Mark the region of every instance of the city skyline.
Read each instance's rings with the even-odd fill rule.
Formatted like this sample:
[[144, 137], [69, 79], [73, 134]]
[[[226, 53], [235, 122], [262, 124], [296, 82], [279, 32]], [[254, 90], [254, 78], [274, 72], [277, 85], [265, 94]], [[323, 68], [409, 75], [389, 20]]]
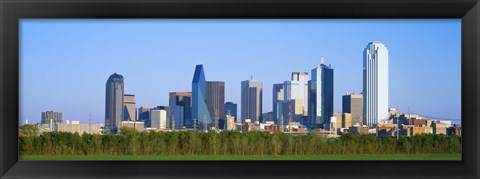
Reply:
[[[303, 63], [297, 64], [291, 64], [286, 61], [287, 66], [291, 66], [290, 71], [284, 70], [279, 72], [273, 69], [268, 71], [268, 64], [258, 60], [258, 66], [263, 67], [263, 71], [256, 69], [253, 67], [248, 70], [248, 67], [239, 74], [233, 69], [236, 68], [234, 61], [225, 59], [226, 63], [217, 60], [219, 59], [209, 60], [211, 61], [205, 60], [205, 64], [201, 60], [185, 61], [188, 63], [171, 67], [172, 66], [158, 66], [159, 70], [157, 73], [152, 73], [150, 65], [144, 65], [145, 70], [140, 69], [136, 69], [136, 73], [122, 71], [119, 70], [106, 69], [100, 73], [107, 73], [107, 76], [115, 72], [122, 74], [125, 78], [125, 94], [131, 94], [135, 95], [137, 107], [139, 107], [145, 104], [151, 106], [168, 105], [169, 92], [189, 91], [189, 84], [193, 75], [194, 64], [204, 64], [204, 68], [207, 81], [225, 81], [225, 102], [231, 101], [238, 104], [242, 103], [239, 99], [240, 93], [240, 81], [248, 80], [253, 72], [254, 79], [258, 80], [263, 82], [263, 113], [272, 111], [272, 90], [273, 84], [280, 83], [284, 81], [289, 80], [288, 76], [293, 72], [309, 72], [313, 65], [318, 64], [320, 60], [320, 56], [325, 56], [325, 64], [332, 64], [335, 70], [334, 105], [334, 112], [340, 112], [342, 103], [341, 104], [342, 97], [346, 92], [353, 93], [360, 93], [362, 87], [361, 68], [362, 58], [361, 53], [364, 47], [368, 42], [377, 40], [385, 42], [389, 49], [391, 58], [389, 62], [401, 68], [403, 64], [394, 63], [392, 59], [401, 60], [406, 60], [412, 64], [418, 63], [422, 64], [422, 62], [415, 62], [411, 59], [399, 59], [400, 54], [399, 49], [393, 49], [397, 45], [390, 44], [389, 40], [371, 39], [368, 41], [363, 41], [363, 47], [352, 49], [348, 49], [346, 53], [353, 53], [355, 57], [355, 60], [347, 60], [348, 64], [352, 64], [349, 66], [345, 66], [344, 64], [340, 63], [338, 58], [339, 54], [331, 53], [328, 49], [322, 50], [308, 57], [298, 57], [291, 54], [289, 58], [292, 59], [294, 58], [299, 60]], [[453, 71], [449, 73], [458, 78], [455, 82], [459, 84], [456, 86], [448, 85], [454, 89], [453, 91], [458, 91], [459, 94], [451, 93], [459, 101], [454, 101], [446, 107], [439, 109], [438, 104], [433, 104], [430, 106], [425, 106], [423, 101], [412, 102], [408, 105], [401, 101], [398, 96], [403, 97], [402, 93], [399, 95], [399, 87], [404, 86], [408, 87], [400, 89], [409, 89], [408, 86], [412, 84], [423, 94], [431, 88], [425, 87], [420, 84], [415, 83], [415, 80], [422, 81], [422, 79], [403, 79], [398, 74], [394, 73], [398, 69], [390, 63], [390, 70], [392, 71], [389, 80], [397, 82], [389, 85], [394, 85], [394, 89], [390, 89], [390, 100], [389, 107], [394, 107], [399, 106], [401, 111], [406, 111], [407, 107], [410, 106], [412, 110], [412, 113], [419, 113], [423, 115], [442, 117], [453, 119], [459, 119], [460, 95], [460, 59], [459, 52], [460, 46], [456, 47], [451, 44], [452, 48], [456, 48], [455, 53], [458, 53], [457, 61], [454, 60], [446, 66], [452, 67], [456, 66], [458, 69], [439, 68], [446, 72]], [[89, 112], [94, 113], [94, 122], [102, 122], [102, 113], [95, 108], [93, 108], [99, 105], [94, 102], [91, 109], [86, 109], [75, 105], [71, 105], [72, 109], [67, 104], [71, 103], [72, 100], [77, 100], [77, 99], [63, 98], [63, 104], [57, 104], [62, 102], [58, 100], [46, 101], [47, 105], [36, 107], [28, 106], [36, 103], [39, 104], [42, 102], [35, 100], [31, 101], [25, 106], [21, 106], [21, 112], [20, 117], [21, 123], [27, 118], [32, 122], [39, 122], [35, 119], [40, 117], [39, 113], [43, 111], [54, 110], [63, 112], [66, 120], [81, 120], [83, 123], [87, 121]], [[31, 64], [25, 62], [25, 58], [30, 59], [35, 63], [36, 61], [27, 55], [26, 57], [21, 59], [21, 68], [22, 72], [26, 69], [28, 73], [21, 75], [21, 95], [22, 102], [30, 101], [24, 98], [34, 99], [39, 97], [29, 98], [29, 96], [32, 96], [32, 92], [25, 92], [23, 87], [31, 86], [29, 82], [32, 76], [28, 79], [28, 74], [33, 75], [28, 66]], [[92, 86], [97, 86], [96, 83], [97, 79], [90, 78], [88, 79], [76, 79], [82, 82], [79, 85], [85, 86], [85, 94], [95, 94], [104, 92], [102, 88], [97, 89], [88, 87], [92, 84]], [[162, 70], [168, 68], [172, 68], [178, 71], [178, 80], [173, 78], [174, 76], [163, 76], [158, 74]], [[150, 85], [146, 84], [139, 86], [137, 74], [149, 79]], [[453, 21], [445, 21], [458, 28], [451, 30], [459, 33], [459, 22]], [[247, 23], [245, 26], [264, 26], [264, 25], [253, 22], [248, 23], [243, 21], [239, 23]], [[138, 89], [147, 88], [153, 83], [158, 83], [159, 88], [138, 90]], [[305, 23], [304, 25], [308, 27], [315, 23], [322, 24], [322, 22], [312, 21], [308, 23], [302, 21], [300, 23]], [[438, 91], [430, 91], [433, 96], [446, 92], [439, 88]], [[47, 82], [46, 84], [51, 84], [50, 79], [55, 81], [56, 77], [53, 76], [50, 78], [41, 79]], [[319, 48], [308, 45], [304, 46], [300, 43], [293, 46], [309, 48]], [[104, 76], [97, 74], [97, 78], [103, 82], [105, 86]], [[412, 71], [407, 70], [406, 72], [416, 74], [415, 66], [411, 66]], [[281, 26], [283, 21], [273, 22], [268, 21], [272, 26], [279, 25], [275, 23], [280, 23]], [[57, 65], [61, 64], [65, 65], [65, 63], [61, 61], [49, 61]], [[270, 72], [275, 79], [268, 78], [264, 72]], [[352, 69], [352, 75], [345, 75], [346, 69]], [[446, 109], [451, 116], [446, 115], [438, 112]], [[53, 91], [59, 90], [60, 91], [66, 90], [59, 85], [59, 89], [49, 89]], [[105, 94], [101, 95], [91, 95], [96, 97], [100, 96], [101, 99], [105, 100]], [[431, 72], [435, 75], [427, 75], [424, 80], [428, 80], [427, 76], [438, 76], [438, 73]], [[436, 108], [436, 110], [420, 110], [423, 108]], [[434, 21], [433, 26], [441, 25], [438, 21]], [[223, 24], [216, 22], [211, 22], [210, 23], [218, 26]], [[423, 73], [432, 73], [427, 69], [423, 69]], [[168, 81], [162, 81], [162, 77], [172, 79]], [[429, 85], [435, 87], [440, 88], [444, 86], [434, 86], [430, 81]], [[248, 61], [254, 61], [259, 57], [245, 60]], [[338, 84], [341, 83], [345, 83], [345, 81], [349, 81], [353, 84]], [[422, 111], [434, 111], [427, 114], [422, 113]], [[181, 78], [185, 74], [190, 80]], [[448, 106], [454, 106], [455, 102], [458, 107], [448, 108]], [[276, 59], [270, 59], [269, 62], [276, 62]], [[459, 38], [454, 41], [454, 42], [459, 44]], [[170, 61], [157, 60], [166, 63]], [[119, 63], [130, 63], [123, 61], [119, 61]], [[74, 86], [70, 87], [66, 86], [67, 89], [74, 88]], [[149, 92], [151, 90], [157, 90], [153, 93]], [[184, 23], [192, 23], [192, 21], [183, 22]], [[332, 41], [324, 41], [324, 43], [329, 43]], [[437, 48], [427, 47], [433, 49], [438, 50]], [[240, 105], [237, 110], [241, 111]], [[194, 52], [198, 52], [198, 50], [191, 50]], [[229, 63], [231, 61], [231, 65], [224, 65]], [[30, 108], [36, 108], [38, 109], [32, 109], [30, 113]], [[233, 23], [226, 23], [227, 26]], [[434, 65], [433, 69], [438, 70]], [[72, 74], [68, 73], [65, 75], [68, 76]], [[218, 75], [220, 71], [223, 75]], [[355, 80], [345, 80], [349, 78]], [[447, 100], [452, 97], [447, 96]], [[414, 106], [419, 103], [422, 105]], [[297, 24], [293, 22], [289, 22], [292, 24]], [[185, 50], [190, 50], [189, 48], [185, 48]], [[265, 51], [263, 55], [268, 54]], [[87, 100], [92, 100], [91, 98], [87, 98]], [[414, 82], [408, 83], [409, 80]], [[403, 84], [402, 86], [395, 83]], [[260, 52], [256, 52], [257, 56]], [[136, 60], [132, 60], [132, 62], [136, 62]], [[438, 62], [442, 60], [434, 60]], [[336, 78], [340, 75], [340, 79]], [[372, 20], [367, 22], [372, 23]], [[238, 55], [238, 52], [233, 54]], [[28, 112], [23, 110], [23, 109], [28, 110]], [[152, 99], [145, 99], [147, 98], [154, 98]], [[235, 78], [240, 80], [236, 81]], [[339, 87], [336, 85], [340, 85], [340, 90]], [[195, 24], [201, 26], [201, 24]], [[288, 39], [290, 37], [284, 37]], [[144, 55], [148, 56], [148, 54], [144, 54]], [[213, 63], [211, 62], [219, 62], [217, 63]], [[67, 82], [68, 83], [64, 85], [71, 84]], [[168, 87], [172, 84], [172, 87]], [[436, 99], [431, 97], [430, 99]], [[181, 24], [182, 22], [177, 22]], [[423, 62], [428, 64], [428, 62]], [[283, 69], [279, 67], [278, 69]], [[92, 101], [97, 101], [96, 99]], [[453, 77], [448, 78], [452, 79]], [[78, 99], [81, 102], [82, 100]]]

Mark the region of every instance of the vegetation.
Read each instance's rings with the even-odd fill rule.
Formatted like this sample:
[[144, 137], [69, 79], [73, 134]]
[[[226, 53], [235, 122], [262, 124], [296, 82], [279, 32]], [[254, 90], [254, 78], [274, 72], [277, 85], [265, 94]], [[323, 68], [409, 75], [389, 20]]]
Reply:
[[34, 125], [30, 124], [26, 124], [22, 126], [19, 129], [19, 135], [22, 136], [34, 136], [38, 135], [39, 131], [39, 128]]
[[274, 156], [270, 155], [159, 155], [155, 156], [143, 155], [127, 155], [105, 156], [92, 156], [84, 155], [86, 156], [72, 155], [61, 155], [57, 156], [43, 155], [38, 156], [36, 155], [24, 155], [20, 156], [20, 160], [461, 160], [461, 154], [454, 153], [456, 154], [366, 154], [362, 155], [354, 154], [334, 154], [328, 155], [324, 154], [314, 155], [278, 155]]
[[303, 136], [295, 136], [283, 133], [253, 132], [244, 132], [224, 131], [217, 133], [190, 132], [139, 132], [130, 128], [122, 128], [118, 134], [99, 135], [58, 132], [50, 132], [40, 135], [20, 136], [20, 155], [93, 155], [97, 156], [114, 155], [198, 155], [282, 155], [309, 155], [332, 154], [424, 154], [461, 153], [461, 138], [429, 134], [410, 137], [400, 137], [399, 139], [387, 137], [378, 137], [370, 135], [359, 135], [347, 134], [337, 138], [324, 138], [314, 133]]

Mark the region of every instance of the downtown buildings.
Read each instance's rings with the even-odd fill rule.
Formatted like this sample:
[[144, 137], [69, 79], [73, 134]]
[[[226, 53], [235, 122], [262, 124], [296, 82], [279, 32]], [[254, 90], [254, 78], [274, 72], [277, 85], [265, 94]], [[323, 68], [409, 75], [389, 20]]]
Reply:
[[[207, 81], [205, 75], [204, 68], [202, 64], [196, 65], [191, 85], [192, 92], [169, 92], [169, 104], [162, 109], [166, 112], [165, 129], [188, 129], [195, 128], [207, 130], [224, 128], [227, 113], [244, 123], [247, 119], [253, 123], [263, 123], [263, 83], [258, 80], [246, 80], [241, 82], [241, 114], [237, 116], [235, 102], [225, 103], [225, 81]], [[273, 120], [278, 126], [285, 126], [294, 121], [312, 130], [319, 128], [329, 130], [333, 114], [334, 82], [334, 71], [331, 65], [325, 65], [323, 56], [321, 62], [308, 72], [291, 72], [291, 81], [285, 81], [281, 83], [273, 84], [271, 117], [266, 120]], [[388, 68], [388, 52], [383, 44], [376, 42], [372, 42], [364, 50], [364, 91], [361, 95], [354, 94], [342, 97], [343, 107], [343, 116], [351, 116], [351, 121], [346, 123], [350, 125], [359, 124], [367, 124], [373, 128], [378, 122], [385, 123], [388, 116]], [[122, 85], [117, 91], [107, 93], [111, 97], [115, 93], [122, 94], [117, 98], [109, 97], [117, 100], [119, 104], [124, 104], [124, 114], [117, 114], [124, 120], [136, 121], [135, 101], [133, 95], [123, 95], [123, 76], [116, 81], [109, 78], [107, 85]], [[143, 107], [138, 112], [138, 118], [146, 123], [146, 127], [157, 126], [158, 118], [152, 126], [151, 108]], [[111, 107], [114, 102], [110, 102], [110, 109], [117, 109]], [[107, 87], [107, 91], [112, 91], [111, 87]], [[117, 128], [112, 122], [112, 129]], [[111, 78], [116, 79], [116, 73]], [[371, 117], [374, 112], [376, 116]]]

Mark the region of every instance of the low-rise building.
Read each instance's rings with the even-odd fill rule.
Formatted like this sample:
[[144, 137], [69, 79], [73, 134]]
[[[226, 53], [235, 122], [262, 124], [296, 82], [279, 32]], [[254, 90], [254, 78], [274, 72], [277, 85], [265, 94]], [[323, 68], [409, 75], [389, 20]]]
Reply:
[[454, 136], [461, 137], [462, 133], [462, 127], [460, 125], [456, 124], [455, 124], [451, 127], [447, 128], [448, 135], [450, 136]]
[[417, 119], [413, 119], [412, 121], [414, 126], [427, 126], [427, 121], [426, 119], [418, 118]]
[[378, 136], [386, 137], [387, 136], [396, 136], [397, 124], [387, 123], [389, 124], [378, 124], [376, 128]]
[[57, 125], [57, 131], [62, 132], [68, 132], [73, 133], [78, 132], [81, 136], [83, 133], [92, 134], [101, 134], [103, 125], [101, 124], [79, 124], [81, 123], [77, 121], [73, 121], [69, 124], [62, 123]]
[[124, 126], [128, 127], [133, 128], [141, 132], [144, 131], [145, 131], [144, 122], [136, 121], [122, 121], [122, 127]]
[[433, 128], [429, 126], [425, 126], [425, 134], [433, 134]]
[[436, 135], [444, 134], [445, 135], [447, 134], [446, 127], [447, 129], [446, 125], [447, 126], [446, 124], [438, 121], [437, 121], [433, 123], [432, 122], [433, 133]]
[[357, 134], [368, 134], [369, 132], [369, 128], [367, 126], [363, 125], [364, 126], [357, 126], [349, 127], [348, 130], [350, 133]]
[[425, 134], [426, 133], [425, 126], [416, 126], [416, 124], [413, 128], [412, 132], [412, 136], [417, 135]]

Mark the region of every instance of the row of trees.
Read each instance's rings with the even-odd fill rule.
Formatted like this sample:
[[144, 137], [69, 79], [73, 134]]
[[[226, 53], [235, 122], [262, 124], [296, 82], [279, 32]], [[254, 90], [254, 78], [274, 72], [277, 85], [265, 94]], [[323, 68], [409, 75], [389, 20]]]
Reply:
[[20, 155], [293, 155], [316, 154], [380, 154], [403, 153], [461, 153], [461, 138], [429, 134], [410, 137], [400, 137], [399, 139], [387, 137], [378, 137], [370, 135], [361, 135], [347, 134], [337, 138], [325, 138], [313, 133], [302, 136], [295, 136], [283, 133], [253, 132], [245, 132], [223, 131], [219, 133], [209, 132], [210, 133], [188, 131], [182, 132], [139, 132], [131, 128], [122, 128], [118, 135], [110, 134], [106, 135], [69, 133], [65, 132], [50, 132], [39, 135], [20, 135]]

